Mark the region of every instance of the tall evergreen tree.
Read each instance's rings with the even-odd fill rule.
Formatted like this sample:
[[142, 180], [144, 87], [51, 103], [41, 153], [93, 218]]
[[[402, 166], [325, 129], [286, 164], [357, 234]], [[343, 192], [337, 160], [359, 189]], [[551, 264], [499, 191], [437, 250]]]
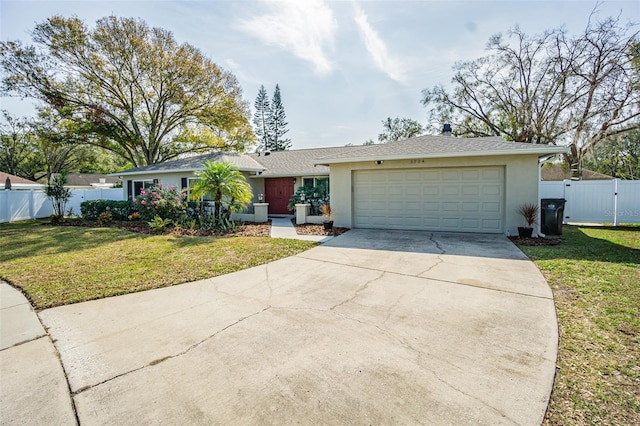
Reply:
[[289, 149], [292, 144], [290, 139], [284, 139], [283, 136], [290, 130], [286, 128], [287, 124], [286, 119], [286, 115], [282, 103], [279, 85], [276, 86], [271, 104], [271, 116], [269, 128], [271, 134], [270, 149], [273, 151], [280, 151]]
[[253, 118], [254, 130], [258, 140], [258, 144], [257, 151], [270, 149], [271, 132], [270, 128], [271, 116], [271, 110], [267, 92], [262, 84], [254, 104], [255, 110], [254, 116]]

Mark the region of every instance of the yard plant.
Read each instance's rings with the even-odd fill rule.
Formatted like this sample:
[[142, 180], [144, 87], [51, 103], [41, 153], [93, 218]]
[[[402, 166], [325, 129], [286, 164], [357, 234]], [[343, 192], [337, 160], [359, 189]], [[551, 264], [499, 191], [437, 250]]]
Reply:
[[172, 285], [221, 275], [255, 266], [293, 255], [312, 247], [315, 243], [296, 240], [273, 239], [268, 237], [233, 237], [154, 235], [134, 233], [114, 228], [93, 228], [69, 226], [51, 226], [41, 220], [0, 225], [0, 278], [22, 289], [36, 309], [40, 309]]
[[616, 424], [623, 425], [640, 424], [640, 227], [618, 228], [565, 226], [562, 245], [552, 246], [520, 247], [542, 271], [553, 290], [559, 323], [559, 349], [555, 383], [545, 421], [549, 425], [561, 425]]

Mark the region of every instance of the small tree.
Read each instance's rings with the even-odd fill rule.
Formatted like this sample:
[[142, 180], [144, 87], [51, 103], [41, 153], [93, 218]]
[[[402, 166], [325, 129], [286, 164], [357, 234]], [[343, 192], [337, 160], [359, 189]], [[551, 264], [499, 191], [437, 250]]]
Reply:
[[67, 180], [66, 177], [66, 172], [59, 175], [51, 177], [47, 186], [45, 189], [45, 194], [51, 199], [55, 216], [62, 217], [65, 211], [67, 203], [71, 197], [72, 194], [70, 189], [63, 187]]
[[267, 93], [263, 85], [261, 86], [254, 104], [255, 110], [253, 121], [255, 133], [258, 139], [258, 150], [270, 150], [269, 143], [271, 136], [270, 124], [271, 120], [271, 111], [270, 104]]
[[292, 145], [290, 139], [285, 139], [284, 136], [289, 130], [287, 127], [286, 116], [282, 102], [280, 90], [278, 84], [276, 86], [271, 104], [271, 115], [269, 124], [271, 141], [270, 140], [269, 148], [273, 151], [280, 151], [289, 149]]
[[[229, 162], [219, 163], [212, 161], [208, 161], [204, 163], [204, 170], [196, 172], [196, 176], [199, 178], [191, 188], [190, 197], [194, 200], [198, 200], [208, 194], [212, 194], [214, 203], [214, 218], [218, 223], [222, 223], [222, 219], [229, 219], [231, 212], [243, 209], [247, 204], [251, 202], [253, 194], [250, 186], [240, 171]], [[223, 207], [226, 207], [226, 212], [223, 212]]]

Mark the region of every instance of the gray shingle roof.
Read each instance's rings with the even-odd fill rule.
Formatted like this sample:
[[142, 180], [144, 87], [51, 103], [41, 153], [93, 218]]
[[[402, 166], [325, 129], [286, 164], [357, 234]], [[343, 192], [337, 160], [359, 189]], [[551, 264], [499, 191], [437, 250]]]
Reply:
[[325, 165], [333, 163], [357, 161], [395, 159], [423, 157], [476, 156], [507, 154], [523, 154], [528, 153], [549, 154], [566, 152], [566, 148], [562, 147], [546, 145], [536, 145], [527, 143], [507, 142], [501, 137], [462, 138], [447, 136], [441, 136], [426, 135], [400, 141], [366, 146], [361, 146], [356, 150], [329, 155], [317, 158], [315, 163]]
[[152, 172], [189, 171], [202, 170], [204, 161], [229, 162], [235, 166], [241, 171], [261, 171], [265, 168], [251, 157], [246, 154], [231, 152], [225, 152], [217, 151], [210, 153], [189, 157], [128, 170], [123, 172], [117, 173], [117, 175], [125, 175], [140, 174]]
[[275, 151], [267, 155], [260, 153], [248, 154], [254, 159], [263, 165], [265, 169], [260, 176], [265, 177], [313, 176], [318, 176], [329, 175], [329, 167], [322, 165], [314, 165], [319, 158], [344, 154], [356, 151], [363, 147], [359, 146], [344, 146], [340, 147], [333, 147], [295, 150], [281, 151]]

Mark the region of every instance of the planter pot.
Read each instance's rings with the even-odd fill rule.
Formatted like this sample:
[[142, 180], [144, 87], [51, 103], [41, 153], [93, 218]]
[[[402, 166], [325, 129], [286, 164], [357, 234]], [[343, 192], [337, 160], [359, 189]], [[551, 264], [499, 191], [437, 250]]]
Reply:
[[533, 232], [533, 228], [529, 227], [518, 227], [518, 234], [520, 238], [531, 238]]
[[324, 228], [324, 230], [327, 231], [332, 230], [333, 226], [333, 221], [325, 221], [323, 222]]

